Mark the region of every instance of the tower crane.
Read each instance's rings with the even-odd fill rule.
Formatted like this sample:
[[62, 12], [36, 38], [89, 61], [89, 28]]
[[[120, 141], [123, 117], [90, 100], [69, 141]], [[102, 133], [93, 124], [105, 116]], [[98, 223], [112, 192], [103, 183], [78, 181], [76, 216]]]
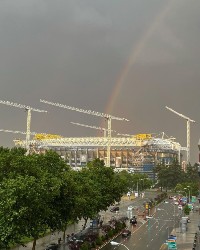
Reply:
[[30, 133], [31, 117], [31, 111], [42, 112], [46, 112], [48, 111], [33, 108], [29, 106], [26, 106], [21, 104], [13, 103], [14, 102], [0, 100], [0, 104], [4, 104], [10, 106], [11, 106], [23, 109], [26, 111], [27, 111], [27, 123], [26, 140], [26, 144], [27, 154], [29, 154], [29, 145], [30, 137], [31, 131]]
[[[18, 131], [10, 130], [0, 129], [0, 132], [13, 133], [17, 134], [21, 134], [25, 135], [27, 132], [22, 131]], [[30, 135], [35, 135], [38, 133], [34, 132], [30, 132]]]
[[50, 101], [40, 99], [40, 102], [51, 105], [67, 109], [79, 112], [96, 116], [102, 117], [106, 119], [107, 119], [108, 125], [108, 136], [107, 153], [107, 166], [110, 167], [110, 157], [111, 139], [111, 122], [112, 120], [129, 121], [128, 119], [124, 118], [122, 118], [110, 115], [111, 114], [106, 114], [94, 111], [81, 109], [65, 105], [57, 103], [49, 102]]
[[125, 134], [117, 133], [117, 135], [122, 136], [130, 137], [134, 135], [129, 134]]
[[187, 163], [191, 162], [190, 161], [190, 122], [193, 122], [194, 124], [195, 121], [184, 115], [180, 113], [179, 113], [176, 111], [166, 106], [166, 109], [170, 110], [170, 111], [183, 118], [187, 121]]
[[[73, 122], [69, 122], [72, 124], [80, 126], [94, 129], [98, 130], [102, 130], [104, 133], [104, 137], [106, 137], [106, 133], [108, 130], [109, 129], [94, 126], [87, 125]], [[117, 132], [115, 130], [111, 130], [111, 132]]]

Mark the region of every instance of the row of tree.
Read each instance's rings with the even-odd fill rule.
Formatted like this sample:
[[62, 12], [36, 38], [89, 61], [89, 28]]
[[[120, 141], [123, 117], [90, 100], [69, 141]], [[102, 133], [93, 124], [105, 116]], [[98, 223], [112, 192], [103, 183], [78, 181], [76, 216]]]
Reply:
[[[113, 169], [105, 167], [103, 161], [97, 159], [90, 163], [80, 171], [73, 171], [62, 159], [56, 152], [49, 151], [44, 154], [39, 154], [25, 155], [25, 150], [21, 148], [16, 148], [10, 149], [1, 147], [0, 150], [0, 242], [0, 248], [7, 248], [13, 244], [22, 244], [22, 240], [26, 237], [33, 239], [33, 250], [35, 249], [36, 244], [36, 240], [49, 230], [53, 231], [57, 230], [65, 232], [68, 225], [82, 218], [86, 219], [84, 220], [86, 225], [88, 218], [92, 219], [102, 210], [106, 210], [112, 204], [119, 201], [124, 193], [130, 190], [136, 189], [140, 184], [142, 188], [149, 187], [151, 182], [148, 181], [147, 176], [138, 174], [134, 175], [126, 172], [115, 173]], [[65, 238], [65, 233], [62, 237]]]
[[200, 181], [198, 169], [198, 164], [194, 164], [194, 166], [193, 166], [189, 164], [186, 169], [186, 171], [184, 171], [180, 164], [179, 165], [178, 161], [175, 161], [169, 165], [163, 164], [162, 163], [157, 165], [154, 169], [154, 171], [156, 175], [157, 183], [156, 185], [167, 191], [168, 190], [174, 190], [181, 193], [186, 196], [191, 195], [197, 196], [199, 193], [199, 181]]

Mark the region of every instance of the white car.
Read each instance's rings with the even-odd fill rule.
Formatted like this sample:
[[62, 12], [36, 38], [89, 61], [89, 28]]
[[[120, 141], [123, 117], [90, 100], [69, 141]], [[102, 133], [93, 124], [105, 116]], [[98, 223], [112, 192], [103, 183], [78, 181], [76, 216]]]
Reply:
[[128, 211], [134, 210], [132, 209], [135, 207], [132, 206], [128, 206]]
[[183, 209], [182, 205], [178, 205], [178, 209], [181, 210]]
[[180, 202], [176, 201], [175, 200], [174, 205], [178, 205], [179, 203]]
[[146, 219], [152, 219], [154, 217], [151, 215], [147, 216], [146, 215]]

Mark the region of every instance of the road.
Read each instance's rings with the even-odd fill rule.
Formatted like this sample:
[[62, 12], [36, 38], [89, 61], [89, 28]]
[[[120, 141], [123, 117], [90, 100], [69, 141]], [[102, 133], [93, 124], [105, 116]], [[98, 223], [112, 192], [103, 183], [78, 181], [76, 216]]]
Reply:
[[120, 208], [119, 212], [116, 213], [110, 212], [110, 209], [112, 206], [105, 212], [101, 212], [100, 214], [104, 219], [104, 221], [108, 221], [110, 218], [114, 216], [115, 217], [127, 216], [127, 207], [129, 206], [133, 206], [134, 208], [132, 211], [133, 215], [137, 215], [139, 212], [139, 214], [144, 211], [144, 203], [149, 201], [149, 200], [154, 198], [156, 195], [156, 193], [151, 191], [149, 192], [145, 192], [145, 197], [143, 198], [139, 197], [134, 199], [135, 200], [128, 200], [124, 201], [124, 200], [121, 201], [119, 206]]
[[179, 225], [179, 218], [181, 214], [181, 210], [178, 210], [178, 206], [173, 204], [171, 200], [169, 203], [161, 203], [157, 208], [152, 218], [145, 221], [140, 220], [137, 227], [131, 227], [129, 224], [129, 228], [132, 232], [132, 235], [127, 238], [123, 238], [120, 236], [113, 240], [124, 245], [113, 246], [110, 244], [101, 249], [106, 250], [112, 250], [116, 249], [120, 250], [125, 249], [125, 246], [131, 250], [147, 249], [152, 250], [158, 250], [162, 247], [164, 250], [164, 245], [163, 245], [174, 228], [177, 228]]

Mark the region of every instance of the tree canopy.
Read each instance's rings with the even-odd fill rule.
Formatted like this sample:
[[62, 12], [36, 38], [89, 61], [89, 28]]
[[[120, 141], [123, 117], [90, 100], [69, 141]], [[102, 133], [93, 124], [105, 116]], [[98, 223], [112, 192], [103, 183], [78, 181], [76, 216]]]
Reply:
[[108, 207], [116, 201], [120, 201], [122, 195], [127, 192], [137, 179], [138, 176], [131, 175], [124, 172], [116, 174], [112, 168], [105, 167], [104, 162], [98, 159], [91, 162], [79, 172], [73, 171], [63, 160], [58, 154], [52, 151], [48, 151], [44, 154], [36, 154], [26, 155], [24, 149], [18, 148], [9, 149], [0, 147], [0, 193], [1, 197], [0, 204], [0, 248], [7, 248], [12, 244], [22, 244], [23, 238], [26, 237], [33, 239], [33, 250], [36, 248], [36, 240], [49, 229], [53, 231], [58, 230], [65, 231], [68, 224], [79, 219], [84, 218], [86, 222], [88, 218], [92, 219], [102, 210], [107, 210]]

